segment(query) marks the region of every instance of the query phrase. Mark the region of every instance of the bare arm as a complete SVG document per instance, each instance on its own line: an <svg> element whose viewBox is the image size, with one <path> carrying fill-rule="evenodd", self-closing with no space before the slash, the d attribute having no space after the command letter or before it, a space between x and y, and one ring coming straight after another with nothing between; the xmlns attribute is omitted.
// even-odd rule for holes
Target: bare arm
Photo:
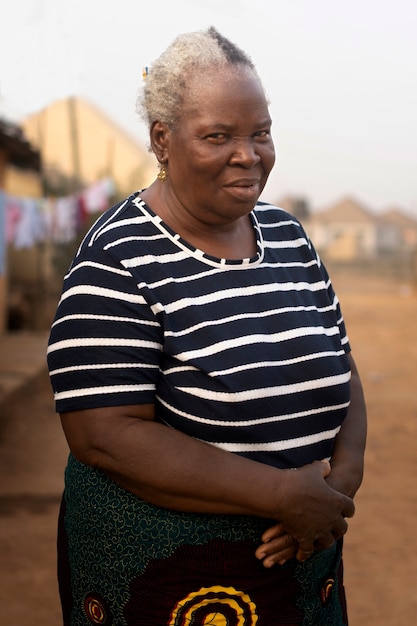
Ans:
<svg viewBox="0 0 417 626"><path fill-rule="evenodd" d="M352 355L348 354L351 366L351 400L348 412L341 429L335 440L335 445L331 461L332 472L326 480L333 488L353 498L360 486L362 481L364 468L364 457L367 429L367 419L366 408L362 386L357 368Z"/></svg>
<svg viewBox="0 0 417 626"><path fill-rule="evenodd" d="M337 436L331 461L331 471L326 479L328 484L338 491L353 498L357 491L362 481L364 465L364 455L366 440L367 425L366 408L362 387L358 371L352 355L348 354L351 367L351 401L347 415ZM286 532L283 524L277 524L266 531L262 538L263 542L256 551L257 557L263 561L266 567L270 567L276 563L282 563L298 554L298 558L303 558L298 551L298 544L290 534ZM317 542L315 547L326 547Z"/></svg>
<svg viewBox="0 0 417 626"><path fill-rule="evenodd" d="M80 461L105 472L123 487L144 499L162 507L181 511L234 514L245 514L281 520L287 530L305 549L306 553L312 553L315 540L330 545L347 530L344 518L353 515L354 507L351 499L337 492L326 483L325 476L329 471L325 463L317 462L296 471L276 469L221 450L154 421L154 410L152 405L133 406L105 408L66 413L61 416L64 430L71 450Z"/></svg>

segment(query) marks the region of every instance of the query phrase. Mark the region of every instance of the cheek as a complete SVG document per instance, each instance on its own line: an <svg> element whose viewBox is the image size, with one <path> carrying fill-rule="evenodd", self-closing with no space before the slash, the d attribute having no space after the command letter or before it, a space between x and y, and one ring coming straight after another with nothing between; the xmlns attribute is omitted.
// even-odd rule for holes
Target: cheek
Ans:
<svg viewBox="0 0 417 626"><path fill-rule="evenodd" d="M227 166L227 159L221 158L214 158L206 159L202 158L190 159L189 170L196 179L200 180L204 179L206 181L214 180L221 176Z"/></svg>
<svg viewBox="0 0 417 626"><path fill-rule="evenodd" d="M274 145L272 144L269 149L265 152L265 154L263 158L263 163L264 161L266 171L269 173L272 169L275 163L275 158L276 158Z"/></svg>

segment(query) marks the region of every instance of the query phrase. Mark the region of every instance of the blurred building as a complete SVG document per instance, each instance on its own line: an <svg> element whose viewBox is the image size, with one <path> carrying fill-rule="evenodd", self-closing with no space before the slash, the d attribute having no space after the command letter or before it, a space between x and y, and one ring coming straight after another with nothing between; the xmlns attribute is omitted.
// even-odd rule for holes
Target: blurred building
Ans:
<svg viewBox="0 0 417 626"><path fill-rule="evenodd" d="M80 238L97 217L96 213L104 210L112 203L136 190L149 185L156 176L156 161L149 151L96 107L83 99L72 97L54 103L23 121L21 127L4 123L0 126L0 188L3 192L4 232L0 234L3 262L0 269L0 330L40 329L48 324L49 313L45 315L49 300L53 302Z"/></svg>
<svg viewBox="0 0 417 626"><path fill-rule="evenodd" d="M388 211L382 214L376 214L356 199L347 196L326 209L310 213L304 224L309 235L318 251L326 260L339 263L360 263L379 260L394 260L411 254L417 245L417 221L407 215L398 209Z"/></svg>
<svg viewBox="0 0 417 626"><path fill-rule="evenodd" d="M283 209L298 219L302 223L308 220L311 213L311 209L309 203L307 199L301 196L293 195L286 195L281 198L276 204Z"/></svg>
<svg viewBox="0 0 417 626"><path fill-rule="evenodd" d="M396 207L392 207L384 212L380 217L380 221L388 225L392 229L394 229L400 232L400 245L404 251L417 250L417 221Z"/></svg>
<svg viewBox="0 0 417 626"><path fill-rule="evenodd" d="M29 195L39 196L41 192L41 181L40 177L41 167L41 158L39 150L35 149L29 142L21 127L11 122L0 119L0 189L11 194L21 193Z"/></svg>
<svg viewBox="0 0 417 626"><path fill-rule="evenodd" d="M41 153L30 144L20 127L4 120L0 120L0 335L7 329L7 312L9 308L11 298L8 272L6 230L7 226L6 219L6 201L9 196L18 195L36 197L40 197L42 191L41 168Z"/></svg>
<svg viewBox="0 0 417 626"><path fill-rule="evenodd" d="M154 179L156 172L156 161L145 147L111 120L97 107L84 99L77 97L70 97L53 103L41 111L30 116L23 121L23 127L28 138L41 151L44 165L45 179L53 183L53 179L63 174L68 180L72 180L75 187L87 186L105 177L111 178L120 197L127 195L133 191L145 187Z"/></svg>

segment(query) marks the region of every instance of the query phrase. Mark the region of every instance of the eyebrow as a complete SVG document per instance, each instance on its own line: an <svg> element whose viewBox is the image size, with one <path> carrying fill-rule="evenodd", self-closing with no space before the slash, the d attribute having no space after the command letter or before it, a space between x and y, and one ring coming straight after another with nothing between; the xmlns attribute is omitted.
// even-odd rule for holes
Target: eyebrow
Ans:
<svg viewBox="0 0 417 626"><path fill-rule="evenodd" d="M224 122L202 122L202 123L205 127L210 126L210 128L215 128L219 130L229 131L229 130L233 129L233 125L228 124ZM272 123L272 119L269 117L259 122L256 122L255 126L257 127L270 126Z"/></svg>

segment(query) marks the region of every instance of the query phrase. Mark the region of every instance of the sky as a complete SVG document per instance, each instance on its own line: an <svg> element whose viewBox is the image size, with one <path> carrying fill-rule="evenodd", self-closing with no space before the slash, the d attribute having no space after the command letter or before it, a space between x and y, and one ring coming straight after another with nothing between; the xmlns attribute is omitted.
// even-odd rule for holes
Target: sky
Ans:
<svg viewBox="0 0 417 626"><path fill-rule="evenodd" d="M214 26L246 51L255 63L269 98L277 160L262 197L273 202L288 194L306 198L313 209L324 209L349 194L371 210L379 213L395 206L417 218L417 2L413 0L193 0L158 0L154 2L139 0L13 0L3 0L0 41L0 116L17 122L54 101L72 95L82 96L100 108L119 125L145 145L147 141L146 129L134 110L143 66L149 66L178 34Z"/></svg>

